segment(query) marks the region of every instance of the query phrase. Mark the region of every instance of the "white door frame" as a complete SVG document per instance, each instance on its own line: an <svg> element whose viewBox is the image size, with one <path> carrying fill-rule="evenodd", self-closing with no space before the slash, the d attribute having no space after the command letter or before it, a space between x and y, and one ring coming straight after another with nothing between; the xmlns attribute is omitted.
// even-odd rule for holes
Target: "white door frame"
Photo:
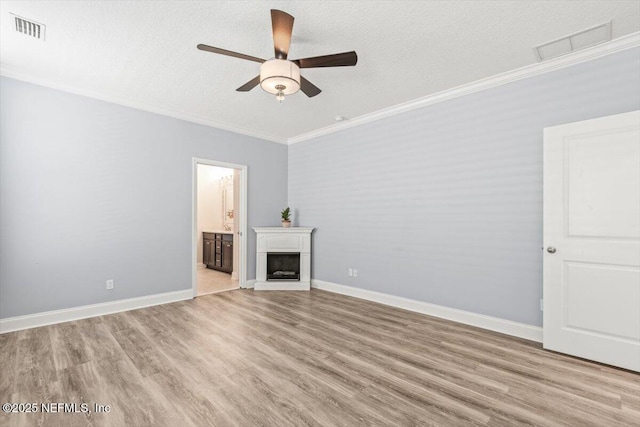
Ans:
<svg viewBox="0 0 640 427"><path fill-rule="evenodd" d="M234 239L239 238L240 244L240 258L238 267L239 271L239 284L240 288L246 288L247 262L247 200L248 178L248 169L246 165L230 163L194 157L192 162L192 281L193 297L197 297L197 247L198 241L197 218L197 168L198 164L240 170L240 196L239 209L240 213L239 217L240 223L238 229L238 235L234 236Z"/></svg>

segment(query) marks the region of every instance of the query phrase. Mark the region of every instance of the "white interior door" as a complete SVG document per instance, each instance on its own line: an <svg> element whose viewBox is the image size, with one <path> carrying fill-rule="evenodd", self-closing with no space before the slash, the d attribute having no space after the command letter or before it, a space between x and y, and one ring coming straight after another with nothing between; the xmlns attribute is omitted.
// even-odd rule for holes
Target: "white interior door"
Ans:
<svg viewBox="0 0 640 427"><path fill-rule="evenodd" d="M640 372L640 111L627 113L553 127L544 129L544 348L585 358Z"/></svg>

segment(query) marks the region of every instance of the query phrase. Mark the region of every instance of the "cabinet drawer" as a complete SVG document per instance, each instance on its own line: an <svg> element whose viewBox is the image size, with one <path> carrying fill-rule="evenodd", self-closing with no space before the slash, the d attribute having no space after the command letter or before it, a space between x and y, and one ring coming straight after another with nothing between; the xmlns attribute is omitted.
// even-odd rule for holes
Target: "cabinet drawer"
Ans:
<svg viewBox="0 0 640 427"><path fill-rule="evenodd" d="M222 236L222 240L225 241L233 241L233 234L223 234Z"/></svg>
<svg viewBox="0 0 640 427"><path fill-rule="evenodd" d="M215 239L215 234L213 233L203 232L203 237L204 239L213 240Z"/></svg>

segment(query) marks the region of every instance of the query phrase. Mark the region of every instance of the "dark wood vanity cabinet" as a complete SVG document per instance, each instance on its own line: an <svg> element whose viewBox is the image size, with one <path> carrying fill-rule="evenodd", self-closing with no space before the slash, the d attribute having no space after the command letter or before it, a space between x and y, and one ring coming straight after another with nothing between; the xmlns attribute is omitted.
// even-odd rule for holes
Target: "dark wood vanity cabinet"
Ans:
<svg viewBox="0 0 640 427"><path fill-rule="evenodd" d="M229 233L213 233L203 232L203 263L209 268L229 273L232 273L233 269L233 234Z"/></svg>

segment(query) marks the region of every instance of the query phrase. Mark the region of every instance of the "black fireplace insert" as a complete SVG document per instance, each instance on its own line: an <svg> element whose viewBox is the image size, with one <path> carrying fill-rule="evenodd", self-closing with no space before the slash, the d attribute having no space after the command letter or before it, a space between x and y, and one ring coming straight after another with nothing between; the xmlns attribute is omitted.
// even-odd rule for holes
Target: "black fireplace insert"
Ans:
<svg viewBox="0 0 640 427"><path fill-rule="evenodd" d="M267 253L267 281L300 281L300 253Z"/></svg>

